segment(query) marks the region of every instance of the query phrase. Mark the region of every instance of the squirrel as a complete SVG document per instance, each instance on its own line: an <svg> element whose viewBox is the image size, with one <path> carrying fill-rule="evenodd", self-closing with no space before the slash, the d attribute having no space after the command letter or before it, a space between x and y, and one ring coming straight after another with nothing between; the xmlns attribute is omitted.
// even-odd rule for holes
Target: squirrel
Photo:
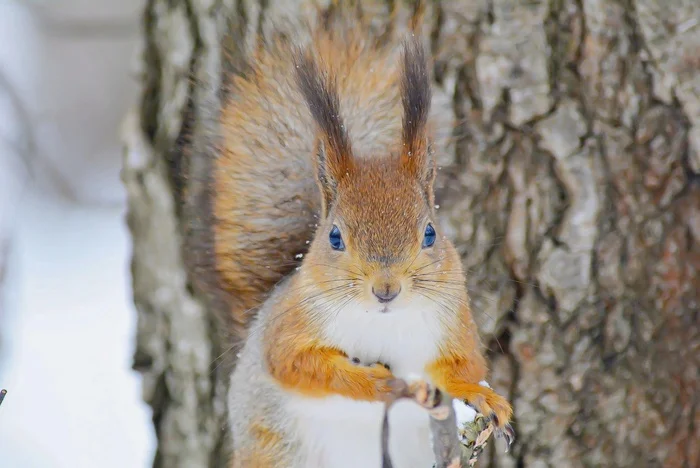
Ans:
<svg viewBox="0 0 700 468"><path fill-rule="evenodd" d="M460 256L436 223L433 186L437 170L430 110L432 93L428 59L417 33L402 40L380 40L361 22L344 20L327 19L312 27L304 44L281 37L257 51L241 72L228 77L228 94L220 116L221 142L214 168L215 251L218 269L229 292L239 300L231 309L237 323L245 325L247 335L231 378L229 405L234 467L372 467L381 465L380 440L384 404L395 379L422 378L491 418L498 430L511 437L512 408L505 398L479 383L486 378L487 364L470 307ZM427 412L413 402L397 402L391 412L389 449L395 467L429 467L434 462Z"/></svg>

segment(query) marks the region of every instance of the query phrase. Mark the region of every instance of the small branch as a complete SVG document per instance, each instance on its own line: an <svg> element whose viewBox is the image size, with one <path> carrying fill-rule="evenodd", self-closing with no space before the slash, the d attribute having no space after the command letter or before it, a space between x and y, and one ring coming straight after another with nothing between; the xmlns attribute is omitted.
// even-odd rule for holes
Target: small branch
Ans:
<svg viewBox="0 0 700 468"><path fill-rule="evenodd" d="M389 445L389 429L388 416L389 410L395 400L385 402L385 408L383 417L381 438L382 448L382 468L393 468L393 464L392 464L388 449Z"/></svg>
<svg viewBox="0 0 700 468"><path fill-rule="evenodd" d="M391 397L386 401L382 427L382 468L393 468L389 452L389 431L388 414L393 404L400 399L410 399L425 408L429 414L435 460L434 468L473 468L495 428L490 420L439 389L431 387L428 383L422 380L418 380L408 383L403 380L398 379L392 384L393 390ZM459 417L459 421L455 410L455 406L459 407L460 413L467 412Z"/></svg>
<svg viewBox="0 0 700 468"><path fill-rule="evenodd" d="M445 393L441 393L441 405L438 407L443 414L443 418L441 419L431 411L430 425L433 441L433 449L435 456L437 468L459 468L466 465L464 463L467 457L462 457L462 451L461 444L458 437L456 414L452 405L454 399Z"/></svg>
<svg viewBox="0 0 700 468"><path fill-rule="evenodd" d="M479 455L482 453L487 441L493 432L494 428L493 424L488 423L484 417L479 414L475 420L475 427L482 427L483 429L475 433L474 443L471 449L471 453L468 458L468 462L467 467L471 468L475 465ZM465 430L469 430L466 427Z"/></svg>

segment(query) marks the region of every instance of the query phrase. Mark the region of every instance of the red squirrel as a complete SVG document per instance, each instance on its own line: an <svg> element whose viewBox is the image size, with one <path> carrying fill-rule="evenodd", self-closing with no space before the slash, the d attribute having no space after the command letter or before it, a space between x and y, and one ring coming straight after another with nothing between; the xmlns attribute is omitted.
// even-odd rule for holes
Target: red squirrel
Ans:
<svg viewBox="0 0 700 468"><path fill-rule="evenodd" d="M460 256L436 223L433 186L437 170L430 111L431 89L428 60L417 35L403 40L379 40L362 22L342 20L317 23L303 43L287 40L272 41L254 55L244 72L229 78L229 95L221 113L221 148L215 166L216 265L231 293L239 299L232 311L240 324L251 324L232 377L229 404L234 467L381 467L380 436L384 404L394 379L422 378L491 418L499 431L510 434L511 406L502 396L479 384L487 376L487 365L471 311ZM413 402L399 402L391 410L389 449L395 467L428 467L434 463L427 412ZM292 257L309 249L297 270ZM248 309L259 306L252 320Z"/></svg>

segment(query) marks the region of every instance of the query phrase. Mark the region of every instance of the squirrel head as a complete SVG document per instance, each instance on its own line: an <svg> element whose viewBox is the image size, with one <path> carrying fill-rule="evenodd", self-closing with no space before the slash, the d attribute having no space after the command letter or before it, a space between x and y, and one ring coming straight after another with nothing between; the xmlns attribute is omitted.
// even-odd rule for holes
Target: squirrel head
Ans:
<svg viewBox="0 0 700 468"><path fill-rule="evenodd" d="M421 297L444 305L446 298L461 299L464 289L460 258L453 246L439 231L435 218L433 186L436 174L436 160L431 150L427 126L431 97L430 81L425 53L419 40L404 41L400 77L403 114L401 140L396 142L396 150L390 154L374 155L360 159L353 154L353 148L340 113L340 102L334 80L327 72L321 72L310 54L299 53L296 57L297 82L318 128L315 159L315 171L322 198L322 219L302 267L314 286L332 303L346 299L360 302L369 310L385 312L414 302Z"/></svg>

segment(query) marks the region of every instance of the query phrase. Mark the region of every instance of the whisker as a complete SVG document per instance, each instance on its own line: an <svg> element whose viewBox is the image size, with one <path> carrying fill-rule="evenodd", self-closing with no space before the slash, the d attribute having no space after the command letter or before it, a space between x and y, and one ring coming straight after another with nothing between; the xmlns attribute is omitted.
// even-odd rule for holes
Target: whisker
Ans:
<svg viewBox="0 0 700 468"><path fill-rule="evenodd" d="M443 284L460 286L463 287L466 291L467 287L466 281L459 281L441 280L425 279L415 278L414 281L417 282L431 284Z"/></svg>
<svg viewBox="0 0 700 468"><path fill-rule="evenodd" d="M421 252L422 251L418 251L418 252L411 262L409 264L405 269L403 273L404 274L406 274L417 258L420 256Z"/></svg>
<svg viewBox="0 0 700 468"><path fill-rule="evenodd" d="M346 278L339 278L317 282L312 283L303 285L290 289L287 293L297 292L305 288L312 288L318 285L344 281L347 283L353 283L360 280L353 278L350 277Z"/></svg>
<svg viewBox="0 0 700 468"><path fill-rule="evenodd" d="M419 286L415 289L421 289L430 293L438 297L451 303L459 305L473 309L473 305L468 299L466 300L452 294L443 290L440 290L423 286ZM479 310L479 312L485 315L494 322L496 321L495 317L483 310ZM496 301L492 300L491 301L492 304L496 304ZM489 300L489 298L485 298L483 299Z"/></svg>
<svg viewBox="0 0 700 468"><path fill-rule="evenodd" d="M462 294L466 296L468 295L464 288L457 288L451 285L445 286L436 287L425 284L418 283L414 283L414 287L418 287L429 288L436 291L446 291L457 294Z"/></svg>
<svg viewBox="0 0 700 468"><path fill-rule="evenodd" d="M417 273L410 276L430 276L434 275L436 276L438 275L455 274L459 273L463 275L464 271L460 269L456 269L452 270L443 270L431 272Z"/></svg>
<svg viewBox="0 0 700 468"><path fill-rule="evenodd" d="M280 320L290 311L296 308L306 305L311 302L316 301L320 299L324 299L332 301L341 297L354 289L358 288L352 284L344 284L342 285L333 287L302 299L299 301L283 310L276 313L268 319L268 325L275 324L276 320Z"/></svg>
<svg viewBox="0 0 700 468"><path fill-rule="evenodd" d="M306 263L308 264L304 264L304 266L321 266L345 272L346 273L360 277L365 276L362 272L363 271L355 271L345 268L334 265L323 263Z"/></svg>
<svg viewBox="0 0 700 468"><path fill-rule="evenodd" d="M412 271L411 274L412 275L430 266L445 260L447 258L445 257L440 257L440 258L434 261L424 265Z"/></svg>
<svg viewBox="0 0 700 468"><path fill-rule="evenodd" d="M356 291L348 295L348 296L344 301L339 304L333 314L333 317L337 317L342 311L351 301L355 299L360 295L360 291Z"/></svg>
<svg viewBox="0 0 700 468"><path fill-rule="evenodd" d="M212 375L223 363L224 362L223 357L232 351L238 344L233 344L225 350L217 357L210 363L210 366L215 363L219 360L221 361L210 371L209 375Z"/></svg>

